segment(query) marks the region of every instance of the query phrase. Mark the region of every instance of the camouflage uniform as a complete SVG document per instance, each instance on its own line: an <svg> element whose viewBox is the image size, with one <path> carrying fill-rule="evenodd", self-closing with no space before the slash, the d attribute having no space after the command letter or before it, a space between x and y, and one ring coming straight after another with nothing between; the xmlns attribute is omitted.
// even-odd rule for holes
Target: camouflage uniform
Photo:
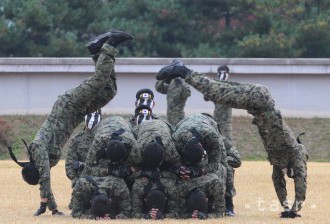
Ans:
<svg viewBox="0 0 330 224"><path fill-rule="evenodd" d="M102 158L97 166L96 163L96 153L100 150L106 148L107 144L112 140L112 134L122 128L125 131L119 136L123 139L120 141L124 142L126 149L126 158L130 153L132 148L136 143L136 141L130 125L125 119L119 116L112 116L114 117L109 117L102 120L98 125L93 142L92 143L85 162L85 168L82 173L82 176L90 175L95 176L108 176L108 171L109 161Z"/></svg>
<svg viewBox="0 0 330 224"><path fill-rule="evenodd" d="M50 168L57 164L61 155L61 149L67 141L73 131L83 120L85 115L91 113L107 104L116 94L117 90L116 81L116 75L114 71L114 57L118 51L113 47L105 43L102 48L101 53L97 62L95 74L87 79L81 84L75 88L70 90L59 96L52 109L51 113L49 114L39 130L30 146L33 159L40 175L40 197L49 199L47 205L51 211L57 207L51 188L50 181Z"/></svg>
<svg viewBox="0 0 330 224"><path fill-rule="evenodd" d="M191 218L191 214L186 213L185 207L186 199L189 194L193 189L197 188L204 192L209 199L208 204L208 218L219 218L224 216L225 208L225 203L224 196L223 192L225 191L225 187L224 182L219 179L217 175L213 173L209 173L200 177L193 178L189 180L178 180L178 186L176 191L180 194L180 205L181 211L180 218Z"/></svg>
<svg viewBox="0 0 330 224"><path fill-rule="evenodd" d="M131 204L129 198L129 191L123 179L118 178L111 176L105 177L90 177L97 183L97 187L90 181L85 178L80 178L75 186L73 191L72 204L72 211L71 215L75 218L79 218L94 219L95 217L91 214L90 207L91 206L90 202L93 197L93 195L97 189L102 194L106 194L110 198L115 201L117 206L118 212L115 216L115 218L128 218L131 214Z"/></svg>
<svg viewBox="0 0 330 224"><path fill-rule="evenodd" d="M185 115L184 110L184 109L187 99L191 94L191 92L188 84L184 82L185 81L181 78L177 78L172 80L171 81L168 85L165 81L157 81L155 85L155 89L159 92L163 94L167 94L166 98L167 100L167 119L170 124L174 127L179 121L183 119Z"/></svg>
<svg viewBox="0 0 330 224"><path fill-rule="evenodd" d="M160 182L165 186L164 192L167 198L166 209L164 213L165 218L178 218L180 210L180 205L179 196L177 188L176 180L171 178L159 178ZM136 180L133 186L131 194L132 204L132 210L133 218L137 218L141 219L148 212L144 202L146 195L145 188L149 183L150 179L144 177ZM158 187L154 185L151 189L155 189Z"/></svg>
<svg viewBox="0 0 330 224"><path fill-rule="evenodd" d="M129 161L136 165L140 165L142 161L142 155L144 146L152 141L154 141L157 137L161 137L161 142L165 150L163 154L163 159L162 168L167 170L173 165L179 164L180 160L180 156L177 151L174 143L171 136L172 132L171 125L165 121L159 120L151 120L149 121L145 121L134 127L134 132L136 136L137 140L136 145L133 147L132 152L129 157Z"/></svg>
<svg viewBox="0 0 330 224"><path fill-rule="evenodd" d="M295 176L294 178L295 186L295 201L291 209L296 212L301 209L301 205L305 198L307 183L307 161L308 157L306 149L303 145L298 143L294 136L294 134L287 125L283 119L279 110L275 108L275 103L269 91L265 86L253 84L244 84L233 82L215 81L193 71L185 80L189 84L208 97L214 102L223 104L234 108L245 109L254 116L253 124L257 126L263 143L268 155L268 159L274 167L273 179L276 191L281 204L285 207L286 201L287 203L285 185L283 182L283 177L275 171L289 167L293 168Z"/></svg>
<svg viewBox="0 0 330 224"><path fill-rule="evenodd" d="M188 116L182 120L177 124L176 129L172 135L172 137L180 154L182 150L186 144L193 136L192 131L194 129L200 133L201 137L200 141L205 150L206 150L207 154L203 162L205 163L203 165L207 173L216 173L222 181L226 179L227 173L227 156L223 138L220 134L217 127L217 123L213 119L206 115L202 114L194 114Z"/></svg>
<svg viewBox="0 0 330 224"><path fill-rule="evenodd" d="M66 176L71 180L72 184L72 189L79 178L82 171L78 171L73 168L73 164L78 161L84 163L86 159L89 149L94 137L94 133L93 133L96 128L92 128L94 129L87 129L80 132L76 135L70 139L68 146L68 150L65 162Z"/></svg>

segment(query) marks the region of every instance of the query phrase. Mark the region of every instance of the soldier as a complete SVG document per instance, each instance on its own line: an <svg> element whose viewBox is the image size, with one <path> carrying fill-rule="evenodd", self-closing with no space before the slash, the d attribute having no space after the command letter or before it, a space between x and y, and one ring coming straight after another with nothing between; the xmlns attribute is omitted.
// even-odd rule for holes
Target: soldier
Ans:
<svg viewBox="0 0 330 224"><path fill-rule="evenodd" d="M224 144L223 138L220 134L218 130L217 123L209 116L205 114L194 114L188 116L182 120L178 123L172 137L175 143L177 149L182 156L182 152L187 148L191 150L195 148L203 148L206 152L206 157L203 163L203 168L195 167L190 170L188 175L190 178L200 176L206 173L216 173L222 181L226 180L227 172L227 167L226 150Z"/></svg>
<svg viewBox="0 0 330 224"><path fill-rule="evenodd" d="M85 168L82 173L82 176L87 176L89 175L102 177L101 176L113 175L128 180L127 178L133 173L134 169L127 161L127 159L130 154L133 147L136 143L136 140L134 134L128 121L123 118L119 116L113 116L102 120L99 124L85 162Z"/></svg>
<svg viewBox="0 0 330 224"><path fill-rule="evenodd" d="M177 151L171 135L172 133L172 128L170 124L165 121L157 119L152 119L151 113L146 106L145 109L138 110L138 114L136 120L137 124L133 130L135 134L137 140L136 144L133 148L129 158L129 161L133 163L134 165L139 166L142 161L142 156L146 147L147 147L151 144L158 144L163 149L164 153L164 160L160 169L169 171L173 166L177 165L180 161L180 156Z"/></svg>
<svg viewBox="0 0 330 224"><path fill-rule="evenodd" d="M71 214L73 218L98 219L120 219L129 218L131 211L131 204L129 198L129 191L123 179L111 176L103 177L97 177L87 176L78 180L75 186L73 191L72 204L72 212Z"/></svg>
<svg viewBox="0 0 330 224"><path fill-rule="evenodd" d="M85 162L89 148L93 140L95 131L97 129L97 125L101 119L101 111L99 110L97 111L85 116L85 125L84 130L80 132L76 135L70 139L68 146L68 150L65 162L66 173L67 177L71 180L72 188L73 188L76 182L79 178L81 173L85 166Z"/></svg>
<svg viewBox="0 0 330 224"><path fill-rule="evenodd" d="M167 119L170 124L174 127L179 121L183 119L185 115L184 110L185 105L188 98L191 94L191 92L188 84L186 84L182 78L179 77L172 80L160 80L156 82L155 87L155 88L159 93L166 94L167 104ZM177 59L173 60L175 62L176 60Z"/></svg>
<svg viewBox="0 0 330 224"><path fill-rule="evenodd" d="M229 145L229 147L226 146L227 153L228 167L227 171L226 192L226 216L233 216L235 215L234 211L233 198L236 194L236 190L234 186L234 179L235 169L241 166L240 156L236 148L231 145L232 135L232 108L226 105L219 103L214 103L215 105L213 117L216 122L217 122L219 131L220 131L221 135L225 137L230 143L224 145ZM217 70L217 80L227 81L229 77L229 67L226 65L220 65ZM204 94L204 99L207 101L211 100Z"/></svg>
<svg viewBox="0 0 330 224"><path fill-rule="evenodd" d="M141 159L141 174L140 178L136 179L131 192L133 217L136 218L157 219L170 218L178 218L180 201L178 201L179 197L176 182L176 178L172 176L165 177L163 172L159 169L160 165L163 161L164 151L162 146L156 143L152 143L145 148Z"/></svg>
<svg viewBox="0 0 330 224"><path fill-rule="evenodd" d="M270 164L273 165L273 181L278 198L285 211L281 213L281 217L286 218L293 218L297 217L300 210L305 199L307 183L307 165L308 155L305 148L294 136L294 134L285 122L279 110L275 108L275 103L269 91L265 86L253 84L247 84L232 82L226 82L210 79L189 69L182 64L178 63L174 63L161 69L157 75L157 80L172 79L178 77L184 78L186 82L215 102L224 104L233 108L244 109L254 116L253 123L257 126L265 148L267 152ZM281 174L279 176L280 170L289 170L293 172L295 188L295 200L290 210L288 203L285 183Z"/></svg>
<svg viewBox="0 0 330 224"><path fill-rule="evenodd" d="M185 218L195 218L202 219L223 217L225 210L225 187L224 180L222 180L214 173L209 173L201 175L196 174L188 175L188 173L193 173L197 170L192 168L199 168L206 157L206 152L197 139L195 139L190 145L190 147L184 147L181 152L181 156L184 167L181 167L180 172L180 180L177 181L178 186L177 190L180 195L181 208L181 213L180 217ZM206 195L210 199L209 204L206 199ZM182 203L186 201L187 198L186 204Z"/></svg>
<svg viewBox="0 0 330 224"><path fill-rule="evenodd" d="M19 163L23 167L22 174L25 181L32 185L40 184L40 192L41 202L40 207L35 214L37 216L45 212L47 207L54 215L63 214L57 210L57 206L51 189L50 180L50 168L57 164L61 155L61 149L79 123L83 122L84 116L106 105L116 94L117 89L116 82L116 76L114 69L115 55L119 52L115 48L118 44L134 39L131 35L127 33L119 31L112 31L99 36L93 41L89 43L87 47L90 52L97 61L95 74L87 79L81 84L75 88L66 92L58 97L50 113L36 135L34 139L28 148L30 159L30 163Z"/></svg>

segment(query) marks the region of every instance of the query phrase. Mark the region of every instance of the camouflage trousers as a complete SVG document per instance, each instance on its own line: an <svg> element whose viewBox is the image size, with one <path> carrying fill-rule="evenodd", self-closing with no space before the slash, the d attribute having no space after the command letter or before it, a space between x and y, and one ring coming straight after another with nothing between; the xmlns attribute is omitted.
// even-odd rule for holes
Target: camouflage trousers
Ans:
<svg viewBox="0 0 330 224"><path fill-rule="evenodd" d="M227 170L226 188L226 191L225 196L228 197L234 197L236 194L236 190L234 186L234 176L235 172L234 168L228 165Z"/></svg>

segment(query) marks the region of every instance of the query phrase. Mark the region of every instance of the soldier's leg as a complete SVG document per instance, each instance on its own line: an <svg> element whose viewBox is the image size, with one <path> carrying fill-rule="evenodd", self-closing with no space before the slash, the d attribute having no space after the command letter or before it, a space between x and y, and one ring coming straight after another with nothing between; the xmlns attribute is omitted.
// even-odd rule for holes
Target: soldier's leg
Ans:
<svg viewBox="0 0 330 224"><path fill-rule="evenodd" d="M233 108L241 109L245 109L250 111L254 111L258 110L265 111L269 110L273 108L275 104L268 89L264 86L256 84L246 84L226 81L214 80L202 75L195 72L192 72L185 80L188 84L192 85L195 89L207 96L210 100L216 103L220 103L224 104Z"/></svg>
<svg viewBox="0 0 330 224"><path fill-rule="evenodd" d="M227 171L226 190L225 196L226 206L226 215L230 216L234 216L235 215L234 211L233 198L236 194L236 190L234 186L234 177L235 171L233 167L229 166L228 167Z"/></svg>
<svg viewBox="0 0 330 224"><path fill-rule="evenodd" d="M272 178L275 190L278 198L281 204L281 205L284 209L288 209L287 195L286 184L286 183L282 169L284 168L277 166L273 166L273 169Z"/></svg>

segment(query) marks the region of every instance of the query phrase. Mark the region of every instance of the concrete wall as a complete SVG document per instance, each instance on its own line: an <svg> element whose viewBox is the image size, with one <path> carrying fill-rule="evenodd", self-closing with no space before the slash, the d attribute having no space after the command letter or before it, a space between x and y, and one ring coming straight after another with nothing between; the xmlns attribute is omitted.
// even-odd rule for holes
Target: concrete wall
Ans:
<svg viewBox="0 0 330 224"><path fill-rule="evenodd" d="M183 58L182 61L190 68L202 73L215 73L217 68L221 64L227 64L231 71L230 81L262 84L268 86L276 102L277 107L282 111L285 116L304 117L330 117L330 60L326 59L241 59L205 58ZM49 112L58 95L77 85L94 72L94 66L92 60L88 58L0 58L0 114L44 114ZM172 59L166 58L117 58L116 63L118 93L114 99L103 108L103 112L129 113L133 112L136 91L142 88L149 88L154 91L156 104L154 112L163 115L166 111L166 96L158 93L154 90L155 76L161 67L170 63ZM203 112L212 113L214 106L212 102L205 102L201 94L192 88L192 95L188 100L186 107L186 113ZM244 110L234 110L234 115L247 115Z"/></svg>

